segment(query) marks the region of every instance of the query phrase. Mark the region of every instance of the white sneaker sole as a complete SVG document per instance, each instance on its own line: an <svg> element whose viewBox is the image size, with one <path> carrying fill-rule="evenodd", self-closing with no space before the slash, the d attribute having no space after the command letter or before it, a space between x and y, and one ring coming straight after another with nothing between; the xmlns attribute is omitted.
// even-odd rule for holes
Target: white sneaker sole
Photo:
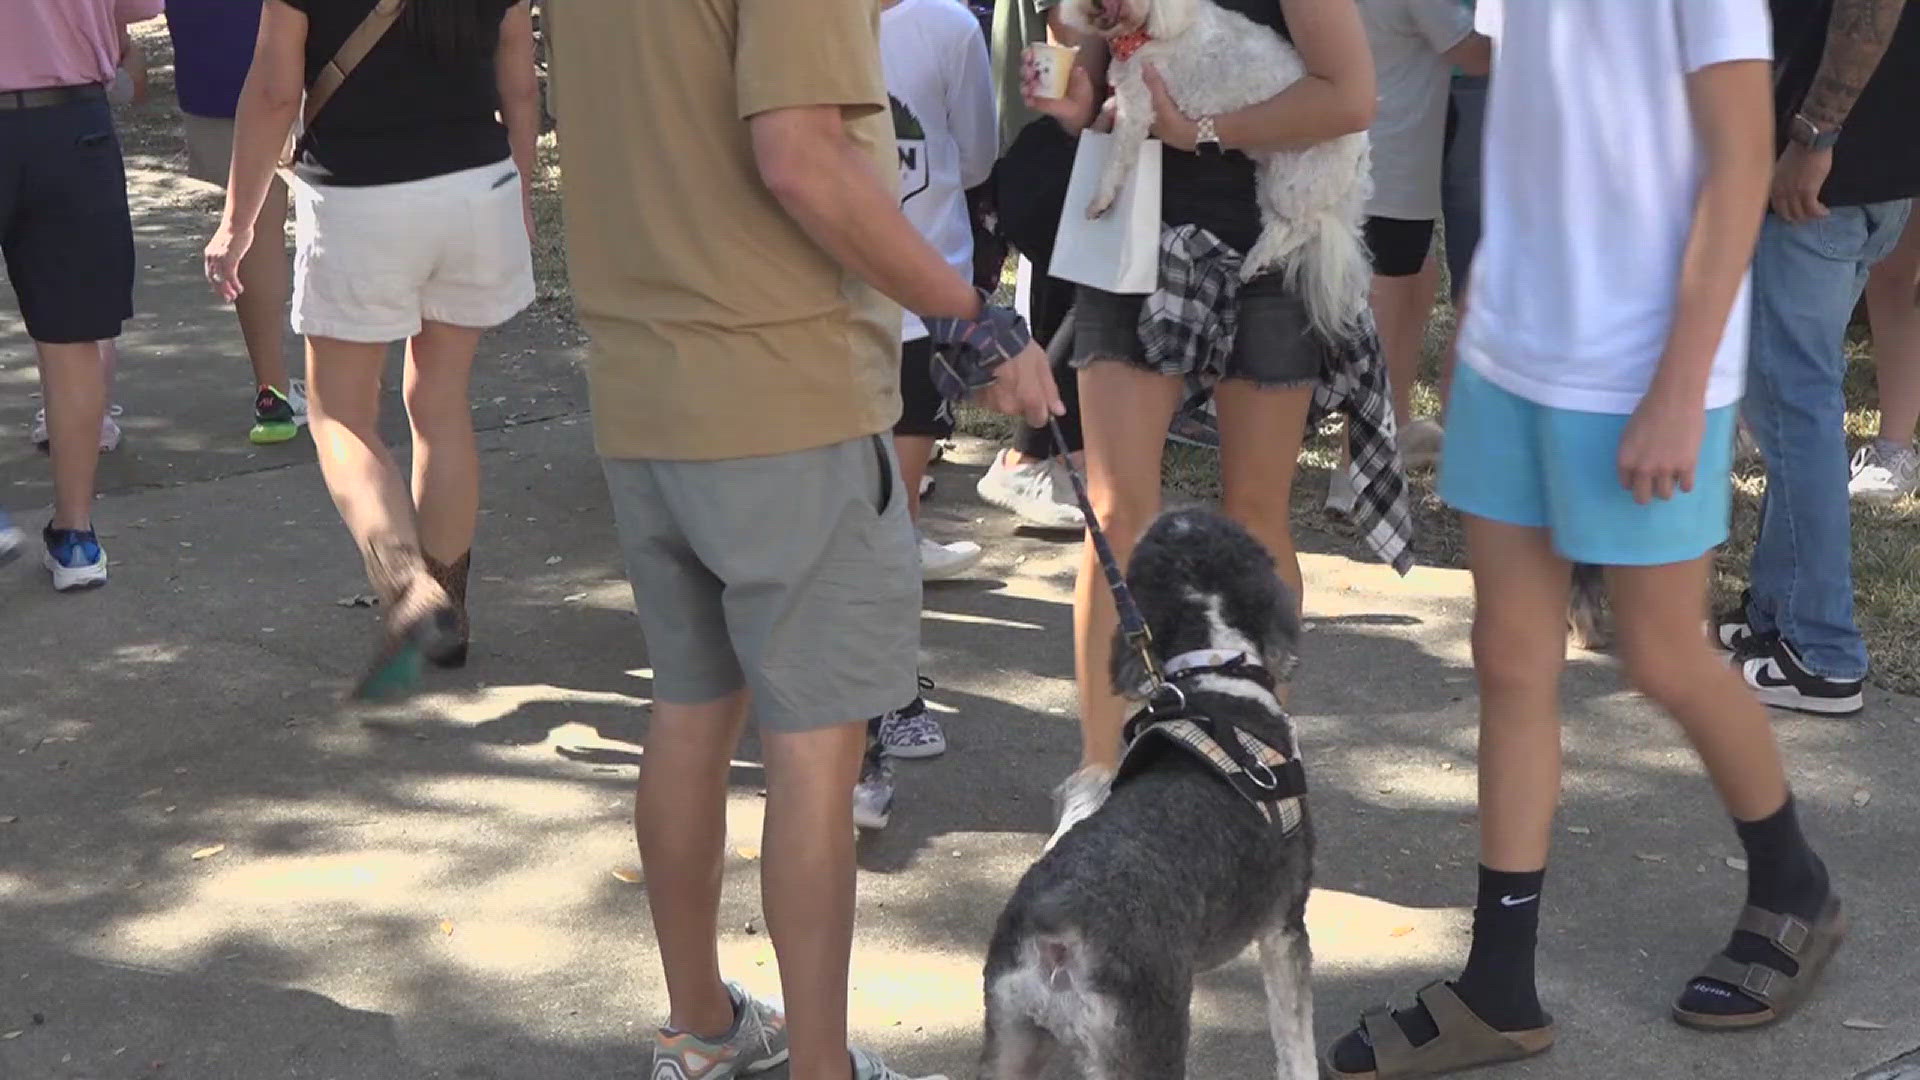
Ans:
<svg viewBox="0 0 1920 1080"><path fill-rule="evenodd" d="M1063 515L1058 518L1045 518L1034 515L1022 507L1023 500L984 480L976 486L976 493L980 499L988 504L1011 514L1027 527L1049 531L1077 532L1085 530L1084 517L1074 520ZM1066 505L1060 504L1064 510Z"/></svg>
<svg viewBox="0 0 1920 1080"><path fill-rule="evenodd" d="M25 545L25 534L16 529L0 529L0 565L5 565L16 559L20 554Z"/></svg>
<svg viewBox="0 0 1920 1080"><path fill-rule="evenodd" d="M890 822L891 812L890 806L886 811L877 813L856 805L853 811L853 821L857 829L872 831L884 830Z"/></svg>
<svg viewBox="0 0 1920 1080"><path fill-rule="evenodd" d="M1832 716L1848 716L1858 714L1864 710L1864 693L1857 693L1841 698L1812 698L1803 696L1790 689L1754 687L1749 683L1757 697L1763 704L1776 708L1813 715Z"/></svg>
<svg viewBox="0 0 1920 1080"><path fill-rule="evenodd" d="M922 563L923 581L941 581L952 580L966 574L979 564L984 556L984 550L967 557L936 567Z"/></svg>
<svg viewBox="0 0 1920 1080"><path fill-rule="evenodd" d="M89 566L74 568L65 567L48 554L43 556L43 565L50 572L55 590L62 593L102 587L108 582L108 568L105 560Z"/></svg>
<svg viewBox="0 0 1920 1080"><path fill-rule="evenodd" d="M883 752L889 757L904 760L917 760L934 758L944 755L949 749L943 740L935 743L921 744L906 746L895 746L883 743Z"/></svg>

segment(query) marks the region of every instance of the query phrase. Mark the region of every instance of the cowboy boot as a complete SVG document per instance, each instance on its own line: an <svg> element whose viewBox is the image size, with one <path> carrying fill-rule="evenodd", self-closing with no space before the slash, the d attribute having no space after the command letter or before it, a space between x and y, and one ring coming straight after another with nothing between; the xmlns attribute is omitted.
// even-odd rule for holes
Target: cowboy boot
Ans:
<svg viewBox="0 0 1920 1080"><path fill-rule="evenodd" d="M470 623L467 606L467 597L471 558L471 550L450 563L443 563L424 553L422 557L428 571L448 596L455 612L457 644L444 659L436 662L444 668L463 668L467 662L470 636Z"/></svg>
<svg viewBox="0 0 1920 1080"><path fill-rule="evenodd" d="M353 693L356 698L390 697L409 692L419 681L422 658L443 665L460 646L457 613L447 592L429 572L416 545L383 537L372 540L363 552L368 577L380 598L385 612L380 643L374 657Z"/></svg>

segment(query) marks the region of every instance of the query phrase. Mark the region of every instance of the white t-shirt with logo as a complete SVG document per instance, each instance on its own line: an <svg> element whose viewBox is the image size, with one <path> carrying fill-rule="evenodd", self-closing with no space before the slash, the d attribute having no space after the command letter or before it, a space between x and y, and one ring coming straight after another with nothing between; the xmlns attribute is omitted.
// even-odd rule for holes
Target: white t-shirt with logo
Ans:
<svg viewBox="0 0 1920 1080"><path fill-rule="evenodd" d="M1371 216L1418 221L1437 220L1441 215L1441 186L1446 120L1452 65L1444 56L1473 32L1473 13L1457 0L1360 0L1360 11L1366 27L1378 81L1378 103L1371 131L1373 194L1366 209Z"/></svg>
<svg viewBox="0 0 1920 1080"><path fill-rule="evenodd" d="M998 134L992 72L984 34L976 17L956 0L903 0L882 12L880 39L881 56L896 129L902 206L907 217L956 270L971 279L973 251L972 230L965 192L988 180L998 152ZM909 311L903 319L903 340L911 341L928 336L923 323Z"/></svg>
<svg viewBox="0 0 1920 1080"><path fill-rule="evenodd" d="M1727 61L1771 59L1771 30L1767 0L1482 0L1480 25L1499 40L1486 123L1483 236L1473 267L1459 356L1487 379L1521 397L1553 408L1619 414L1634 412L1654 377L1674 320L1679 274L1706 162L1689 108L1686 77L1702 68ZM1749 324L1749 287L1743 283L1717 352L1705 402L1710 409L1733 404L1743 395Z"/></svg>

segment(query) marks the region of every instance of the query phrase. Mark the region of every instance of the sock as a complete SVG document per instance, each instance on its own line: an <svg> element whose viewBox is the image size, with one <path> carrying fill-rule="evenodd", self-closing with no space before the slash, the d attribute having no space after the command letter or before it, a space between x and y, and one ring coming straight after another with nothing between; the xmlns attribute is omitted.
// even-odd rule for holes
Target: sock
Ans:
<svg viewBox="0 0 1920 1080"><path fill-rule="evenodd" d="M1538 1000L1535 979L1535 957L1540 899L1545 871L1506 872L1480 867L1471 952L1461 976L1450 985L1472 1012L1495 1030L1516 1031L1542 1027L1547 1021ZM1362 1073L1374 1070L1373 1051L1362 1031L1345 1036L1333 1049L1333 1065L1342 1073ZM1394 1013L1394 1018L1416 1047L1439 1035L1437 1024L1423 1004Z"/></svg>
<svg viewBox="0 0 1920 1080"><path fill-rule="evenodd" d="M1814 922L1830 893L1828 871L1806 841L1799 825L1795 801L1790 797L1780 810L1766 818L1752 822L1734 821L1748 860L1747 904ZM1678 1005L1687 1011L1717 1015L1735 1015L1762 1011L1766 1006L1725 983L1705 978L1694 980L1682 994ZM1741 962L1758 963L1791 976L1798 973L1798 964L1761 937L1736 930L1723 954Z"/></svg>

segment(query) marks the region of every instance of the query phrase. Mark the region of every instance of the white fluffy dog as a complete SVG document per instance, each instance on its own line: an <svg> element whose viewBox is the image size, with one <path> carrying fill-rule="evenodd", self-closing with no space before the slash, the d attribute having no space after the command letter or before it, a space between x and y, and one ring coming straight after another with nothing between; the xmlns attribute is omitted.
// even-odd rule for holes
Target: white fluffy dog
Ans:
<svg viewBox="0 0 1920 1080"><path fill-rule="evenodd" d="M1066 0L1062 17L1074 29L1106 38L1113 45L1108 77L1116 96L1115 142L1088 213L1094 218L1107 213L1133 168L1155 116L1143 69L1151 64L1161 75L1176 105L1189 117L1215 117L1271 99L1304 75L1304 65L1291 45L1277 32L1207 0ZM1368 303L1371 268L1361 229L1371 189L1369 143L1365 133L1355 133L1299 150L1246 152L1255 161L1262 232L1243 264L1242 280L1278 269L1306 301L1314 328L1331 341L1346 341L1360 325Z"/></svg>

